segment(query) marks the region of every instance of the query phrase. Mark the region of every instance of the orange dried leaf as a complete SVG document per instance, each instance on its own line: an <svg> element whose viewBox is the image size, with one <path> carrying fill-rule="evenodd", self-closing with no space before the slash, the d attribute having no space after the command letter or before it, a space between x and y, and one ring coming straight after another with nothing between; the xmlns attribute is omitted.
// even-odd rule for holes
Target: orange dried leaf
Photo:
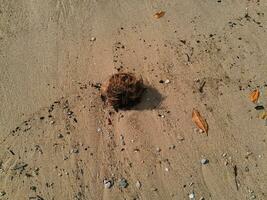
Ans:
<svg viewBox="0 0 267 200"><path fill-rule="evenodd" d="M164 11L160 11L156 13L155 12L154 16L157 20L158 19L164 16L165 14L165 12Z"/></svg>
<svg viewBox="0 0 267 200"><path fill-rule="evenodd" d="M252 91L250 95L250 100L254 103L256 103L258 101L260 94L259 90L257 89L253 91Z"/></svg>
<svg viewBox="0 0 267 200"><path fill-rule="evenodd" d="M192 120L197 126L199 128L205 132L206 133L208 133L208 125L205 119L200 115L199 111L198 111L195 109L193 109L192 116Z"/></svg>

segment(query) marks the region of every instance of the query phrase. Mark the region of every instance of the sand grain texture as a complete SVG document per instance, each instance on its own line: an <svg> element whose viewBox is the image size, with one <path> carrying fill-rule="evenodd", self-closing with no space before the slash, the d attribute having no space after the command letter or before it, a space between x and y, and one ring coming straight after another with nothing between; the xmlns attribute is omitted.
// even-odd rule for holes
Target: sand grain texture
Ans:
<svg viewBox="0 0 267 200"><path fill-rule="evenodd" d="M252 199L253 195L262 200L267 198L266 126L264 121L257 118L259 113L248 97L251 92L258 88L261 94L257 103L266 107L267 97L267 42L266 38L267 24L267 1L228 0L216 1L197 1L193 0L179 1L134 1L130 0L116 1L103 1L99 0L85 1L63 0L34 1L26 0L0 0L0 185L1 199L18 200L38 199L53 200L101 200L122 200L127 199L154 200L189 199L188 195L194 192L196 199L230 200ZM93 85L100 83L116 71L133 72L142 76L148 88L141 103L131 110L115 112L101 101L99 92ZM209 135L197 134L191 118L193 108L198 108L209 124ZM127 188L119 189L118 184L119 178L125 178L129 184ZM113 180L115 184L109 189L104 189L103 179ZM164 10L165 15L155 20L154 14ZM203 158L209 159L209 164L203 165L199 162ZM141 184L141 188L135 187L138 180Z"/></svg>

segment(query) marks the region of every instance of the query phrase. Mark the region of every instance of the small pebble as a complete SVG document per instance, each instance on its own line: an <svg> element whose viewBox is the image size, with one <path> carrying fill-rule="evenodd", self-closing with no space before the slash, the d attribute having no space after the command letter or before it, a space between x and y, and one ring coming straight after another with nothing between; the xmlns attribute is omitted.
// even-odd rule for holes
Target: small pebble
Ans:
<svg viewBox="0 0 267 200"><path fill-rule="evenodd" d="M195 195L196 194L193 193L189 194L189 198L190 200L194 200L195 199Z"/></svg>
<svg viewBox="0 0 267 200"><path fill-rule="evenodd" d="M168 79L166 79L164 83L166 84L170 83L170 80Z"/></svg>
<svg viewBox="0 0 267 200"><path fill-rule="evenodd" d="M7 193L5 191L1 191L0 194L0 196L3 196Z"/></svg>
<svg viewBox="0 0 267 200"><path fill-rule="evenodd" d="M101 128L99 126L97 129L98 134L99 133L101 132Z"/></svg>
<svg viewBox="0 0 267 200"><path fill-rule="evenodd" d="M54 124L56 122L54 121L50 121L50 124Z"/></svg>
<svg viewBox="0 0 267 200"><path fill-rule="evenodd" d="M205 200L205 198L204 197L200 197L200 199L198 200Z"/></svg>
<svg viewBox="0 0 267 200"><path fill-rule="evenodd" d="M225 157L227 156L227 153L223 153L222 156Z"/></svg>
<svg viewBox="0 0 267 200"><path fill-rule="evenodd" d="M70 153L79 153L79 152L78 148L75 148L71 149Z"/></svg>
<svg viewBox="0 0 267 200"><path fill-rule="evenodd" d="M30 190L36 191L37 189L37 187L35 186L30 186Z"/></svg>
<svg viewBox="0 0 267 200"><path fill-rule="evenodd" d="M139 190L141 187L141 182L139 181L136 182L136 186Z"/></svg>
<svg viewBox="0 0 267 200"><path fill-rule="evenodd" d="M180 135L178 135L177 138L179 141L183 141L184 139L184 137Z"/></svg>
<svg viewBox="0 0 267 200"><path fill-rule="evenodd" d="M57 136L59 138L63 138L63 136L60 132Z"/></svg>
<svg viewBox="0 0 267 200"><path fill-rule="evenodd" d="M95 41L96 39L96 37L91 37L90 41Z"/></svg>
<svg viewBox="0 0 267 200"><path fill-rule="evenodd" d="M165 170L167 173L169 170L169 168L166 167Z"/></svg>
<svg viewBox="0 0 267 200"><path fill-rule="evenodd" d="M202 159L201 160L201 164L204 165L209 163L209 160L204 158Z"/></svg>
<svg viewBox="0 0 267 200"><path fill-rule="evenodd" d="M152 186L151 191L157 191L158 189L154 187L153 188Z"/></svg>
<svg viewBox="0 0 267 200"><path fill-rule="evenodd" d="M160 152L161 150L158 146L156 149L157 152Z"/></svg>
<svg viewBox="0 0 267 200"><path fill-rule="evenodd" d="M110 180L104 180L104 188L109 189L113 186L113 182Z"/></svg>
<svg viewBox="0 0 267 200"><path fill-rule="evenodd" d="M252 199L256 199L256 197L257 196L253 195L249 198Z"/></svg>
<svg viewBox="0 0 267 200"><path fill-rule="evenodd" d="M126 179L124 178L123 178L119 180L119 187L122 188L126 188L128 185L128 183Z"/></svg>

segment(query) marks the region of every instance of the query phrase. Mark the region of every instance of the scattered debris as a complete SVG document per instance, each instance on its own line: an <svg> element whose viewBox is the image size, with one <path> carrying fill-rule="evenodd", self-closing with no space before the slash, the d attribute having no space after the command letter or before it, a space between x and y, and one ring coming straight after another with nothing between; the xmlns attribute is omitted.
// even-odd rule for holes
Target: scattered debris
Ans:
<svg viewBox="0 0 267 200"><path fill-rule="evenodd" d="M192 120L198 127L199 128L206 133L208 133L208 125L205 119L200 115L199 111L198 111L195 109L193 109L192 116Z"/></svg>
<svg viewBox="0 0 267 200"><path fill-rule="evenodd" d="M156 12L154 15L155 18L158 19L164 16L165 14L165 12L163 11L158 11L160 12Z"/></svg>

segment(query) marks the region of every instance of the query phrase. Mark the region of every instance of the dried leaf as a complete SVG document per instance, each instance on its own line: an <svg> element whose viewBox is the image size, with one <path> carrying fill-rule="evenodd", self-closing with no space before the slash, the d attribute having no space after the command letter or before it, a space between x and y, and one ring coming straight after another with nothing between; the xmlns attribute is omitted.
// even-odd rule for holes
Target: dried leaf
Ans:
<svg viewBox="0 0 267 200"><path fill-rule="evenodd" d="M160 11L156 13L155 12L154 16L157 20L158 19L164 16L165 14L165 12L164 11Z"/></svg>
<svg viewBox="0 0 267 200"><path fill-rule="evenodd" d="M195 109L193 109L192 116L192 120L197 126L199 128L205 132L206 133L208 133L208 125L205 119L200 115L199 111L198 111Z"/></svg>
<svg viewBox="0 0 267 200"><path fill-rule="evenodd" d="M265 111L261 113L260 112L259 117L261 119L266 119L267 117L267 112Z"/></svg>
<svg viewBox="0 0 267 200"><path fill-rule="evenodd" d="M258 101L260 94L259 90L258 89L254 90L253 92L251 92L250 96L250 100L254 103L256 103Z"/></svg>

